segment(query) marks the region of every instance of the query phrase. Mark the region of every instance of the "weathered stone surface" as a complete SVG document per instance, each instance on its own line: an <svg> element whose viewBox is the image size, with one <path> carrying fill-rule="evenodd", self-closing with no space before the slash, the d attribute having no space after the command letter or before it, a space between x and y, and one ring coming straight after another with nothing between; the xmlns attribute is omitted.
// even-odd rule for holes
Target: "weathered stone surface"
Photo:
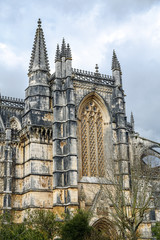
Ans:
<svg viewBox="0 0 160 240"><path fill-rule="evenodd" d="M70 48L63 40L61 53L57 47L54 75L50 75L44 38L42 34L42 29L38 27L35 38L34 47L29 70L29 85L26 90L25 101L19 99L4 97L0 97L0 210L13 210L15 221L22 222L27 208L40 208L51 209L59 216L66 210L74 211L79 207L93 210L92 223L104 217L109 221L113 220L108 216L110 206L101 187L112 186L111 181L107 176L113 176L113 171L122 176L124 189L129 196L130 188L130 170L135 167L138 162L141 166L143 156L152 155L160 158L159 154L154 151L153 147L160 147L160 144L140 137L134 130L134 119L132 113L131 122L127 122L125 107L124 92L122 86L122 76L120 65L114 51L112 65L112 76L108 76L98 73L98 66L95 73L76 69L72 69L72 60ZM151 237L151 219L148 217L141 226L140 230L144 237ZM156 220L160 221L159 200L158 195L160 191L157 187L157 205L151 207L155 212Z"/></svg>

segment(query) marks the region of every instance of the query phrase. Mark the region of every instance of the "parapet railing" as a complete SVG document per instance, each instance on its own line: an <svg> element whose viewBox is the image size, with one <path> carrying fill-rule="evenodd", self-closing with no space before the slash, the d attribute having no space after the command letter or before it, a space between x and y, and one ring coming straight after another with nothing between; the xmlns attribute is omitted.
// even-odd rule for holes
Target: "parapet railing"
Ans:
<svg viewBox="0 0 160 240"><path fill-rule="evenodd" d="M74 79L84 81L95 83L97 83L105 85L114 85L114 80L112 76L107 75L98 73L99 72L94 72L86 71L74 68L73 67L72 72L74 76Z"/></svg>
<svg viewBox="0 0 160 240"><path fill-rule="evenodd" d="M0 96L0 105L3 106L10 107L19 108L23 109L24 107L24 101L23 99L15 98L4 96Z"/></svg>

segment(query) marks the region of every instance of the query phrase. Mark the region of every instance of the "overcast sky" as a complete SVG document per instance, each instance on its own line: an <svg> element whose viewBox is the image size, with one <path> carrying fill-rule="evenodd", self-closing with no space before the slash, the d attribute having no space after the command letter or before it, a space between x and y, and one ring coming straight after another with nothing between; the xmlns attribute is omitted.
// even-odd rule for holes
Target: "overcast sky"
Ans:
<svg viewBox="0 0 160 240"><path fill-rule="evenodd" d="M126 110L129 122L131 110L133 112L135 120L135 129L142 136L160 142L160 0L150 0L44 0L0 0L0 86L1 95L24 98L24 90L28 84L28 79L27 75L31 52L38 18L41 18L49 57L51 71L53 74L56 44L61 43L63 36L69 42L72 50L73 62L73 67L93 72L96 62L99 66L99 71L104 74L111 75L111 65L113 48L115 49L122 68L123 86L126 95Z"/></svg>

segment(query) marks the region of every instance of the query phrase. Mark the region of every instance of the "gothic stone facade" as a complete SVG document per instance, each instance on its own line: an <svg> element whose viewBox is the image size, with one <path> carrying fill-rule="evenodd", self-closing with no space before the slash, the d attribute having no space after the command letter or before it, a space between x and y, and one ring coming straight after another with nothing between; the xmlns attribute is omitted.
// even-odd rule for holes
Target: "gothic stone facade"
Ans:
<svg viewBox="0 0 160 240"><path fill-rule="evenodd" d="M115 52L113 52L112 65L112 76L107 76L99 73L97 64L94 73L72 68L72 60L70 46L63 40L61 50L57 44L55 63L55 73L50 74L47 54L45 42L40 20L39 19L34 42L28 75L29 77L29 85L25 92L25 100L7 97L1 97L0 102L0 206L1 210L11 210L14 214L16 221L22 221L25 214L25 210L31 208L36 208L53 209L55 213L59 215L68 209L72 211L80 207L88 209L91 208L94 213L92 223L107 218L108 209L108 205L101 193L101 185L107 184L107 172L118 164L120 166L120 172L123 176L125 180L125 187L129 189L129 168L134 165L134 159L141 158L147 150L152 155L153 147L160 147L158 143L142 138L134 130L134 122L133 115L131 115L131 121L128 123L125 111L125 97L122 85L122 75L120 66ZM144 231L148 231L151 221L150 220L142 227L145 237L149 235ZM158 218L158 210L156 210L156 217Z"/></svg>

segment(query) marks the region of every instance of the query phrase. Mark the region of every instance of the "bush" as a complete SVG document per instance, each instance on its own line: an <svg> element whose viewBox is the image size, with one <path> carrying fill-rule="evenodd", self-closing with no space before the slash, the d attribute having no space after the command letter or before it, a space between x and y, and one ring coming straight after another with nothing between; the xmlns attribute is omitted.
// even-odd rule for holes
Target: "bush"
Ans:
<svg viewBox="0 0 160 240"><path fill-rule="evenodd" d="M64 222L61 227L61 234L62 240L84 240L85 236L89 235L91 233L91 229L92 229L89 225L89 220L90 216L89 213L81 210L78 210L76 214L72 217L68 214L66 217Z"/></svg>
<svg viewBox="0 0 160 240"><path fill-rule="evenodd" d="M152 227L152 232L153 236L157 238L157 240L160 240L160 222L158 222L153 226Z"/></svg>
<svg viewBox="0 0 160 240"><path fill-rule="evenodd" d="M57 232L57 223L55 220L55 216L52 211L38 210L34 210L36 211L32 211L28 212L28 216L23 223L14 223L10 213L1 214L0 217L0 240L46 240L53 239Z"/></svg>

